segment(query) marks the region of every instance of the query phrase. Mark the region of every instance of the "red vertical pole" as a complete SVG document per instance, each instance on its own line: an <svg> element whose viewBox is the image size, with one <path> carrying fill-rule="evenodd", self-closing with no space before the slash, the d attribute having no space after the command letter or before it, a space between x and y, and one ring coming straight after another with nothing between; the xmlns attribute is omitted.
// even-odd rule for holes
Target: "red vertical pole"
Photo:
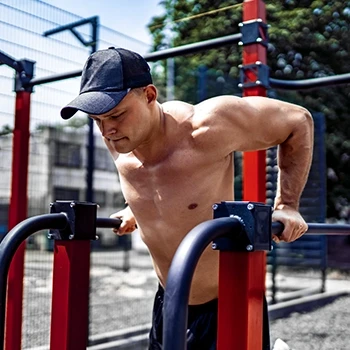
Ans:
<svg viewBox="0 0 350 350"><path fill-rule="evenodd" d="M30 98L31 92L27 91L20 91L16 94L15 117L15 127L13 133L12 183L11 186L11 199L9 209L9 231L20 222L27 218L27 189L28 169L29 147L29 131L30 109ZM10 350L21 350L22 316L24 263L25 243L21 244L12 261L9 272L8 279L7 301L5 335L5 349Z"/></svg>
<svg viewBox="0 0 350 350"><path fill-rule="evenodd" d="M265 289L265 252L240 253L230 252L220 252L219 291L218 338L217 346L218 350L262 350L262 329L263 301ZM243 179L243 201L266 202L265 188L265 152L244 152ZM265 4L263 0L245 0L243 4L243 21L255 20L260 18L264 22L266 21ZM266 64L266 48L260 44L253 44L243 47L243 65L259 62ZM244 90L244 96L266 96L266 89L261 86L255 86Z"/></svg>
<svg viewBox="0 0 350 350"><path fill-rule="evenodd" d="M90 240L80 240L64 241L56 240L54 248L53 283L51 321L51 327L50 350L86 350L88 338L89 306L89 283L90 261Z"/></svg>

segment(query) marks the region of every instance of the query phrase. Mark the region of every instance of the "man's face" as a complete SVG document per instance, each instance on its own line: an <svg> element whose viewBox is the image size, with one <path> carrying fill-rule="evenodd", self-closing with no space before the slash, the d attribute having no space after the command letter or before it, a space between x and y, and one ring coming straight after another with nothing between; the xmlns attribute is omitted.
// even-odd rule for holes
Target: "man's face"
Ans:
<svg viewBox="0 0 350 350"><path fill-rule="evenodd" d="M148 133L150 108L149 108L145 94L143 89L137 91L131 90L115 108L105 114L99 115L89 115L95 121L101 132L105 142L111 153L127 153L132 151L145 141Z"/></svg>

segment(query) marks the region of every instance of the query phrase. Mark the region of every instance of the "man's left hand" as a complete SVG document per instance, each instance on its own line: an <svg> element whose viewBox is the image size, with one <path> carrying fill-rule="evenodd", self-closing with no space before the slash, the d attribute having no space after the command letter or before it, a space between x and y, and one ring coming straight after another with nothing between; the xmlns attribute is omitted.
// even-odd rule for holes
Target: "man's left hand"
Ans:
<svg viewBox="0 0 350 350"><path fill-rule="evenodd" d="M299 238L306 232L308 228L307 224L299 212L299 211L287 205L280 205L273 211L272 218L272 222L280 222L284 225L284 229L282 233L278 235L273 235L272 238L277 244L281 241L288 242L292 242Z"/></svg>

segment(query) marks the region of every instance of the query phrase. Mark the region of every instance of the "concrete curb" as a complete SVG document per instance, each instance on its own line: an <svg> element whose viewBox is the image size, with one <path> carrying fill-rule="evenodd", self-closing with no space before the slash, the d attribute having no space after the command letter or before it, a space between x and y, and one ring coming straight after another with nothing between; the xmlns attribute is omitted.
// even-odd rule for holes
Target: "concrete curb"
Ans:
<svg viewBox="0 0 350 350"><path fill-rule="evenodd" d="M326 305L327 304L332 302L338 298L344 296L348 296L350 293L350 291L340 291L336 292L329 292L321 293L296 299L297 300L291 300L273 305L268 306L269 313L269 317L270 321L280 318L284 318L295 312L309 312L315 309Z"/></svg>
<svg viewBox="0 0 350 350"><path fill-rule="evenodd" d="M139 337L149 333L152 324L144 324L119 330L100 334L89 337L89 345L88 349L95 349L95 346L108 342L113 342L120 341L124 343L124 341L129 339L134 338L138 339Z"/></svg>
<svg viewBox="0 0 350 350"><path fill-rule="evenodd" d="M149 336L148 331L146 334L142 334L125 339L122 339L105 343L100 343L102 344L92 346L87 348L87 350L125 350L146 349L148 346Z"/></svg>

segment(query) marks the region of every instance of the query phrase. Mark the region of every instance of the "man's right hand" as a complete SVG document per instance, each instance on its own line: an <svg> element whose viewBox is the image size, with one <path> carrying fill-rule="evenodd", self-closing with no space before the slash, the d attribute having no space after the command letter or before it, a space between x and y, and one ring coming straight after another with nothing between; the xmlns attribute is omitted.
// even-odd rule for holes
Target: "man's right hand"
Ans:
<svg viewBox="0 0 350 350"><path fill-rule="evenodd" d="M134 216L130 208L126 206L126 208L122 210L111 215L110 214L110 218L119 218L122 220L121 224L119 228L112 228L113 232L120 236L129 233L133 232L137 227L136 221Z"/></svg>

